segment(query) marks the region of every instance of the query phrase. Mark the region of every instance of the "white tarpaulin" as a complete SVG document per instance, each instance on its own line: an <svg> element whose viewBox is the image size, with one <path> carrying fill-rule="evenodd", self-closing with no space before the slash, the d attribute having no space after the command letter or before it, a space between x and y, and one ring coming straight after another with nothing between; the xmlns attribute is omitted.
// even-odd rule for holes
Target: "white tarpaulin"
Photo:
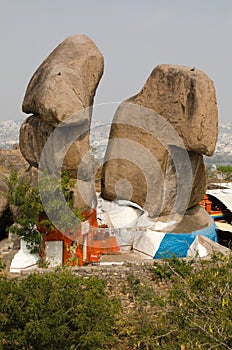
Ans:
<svg viewBox="0 0 232 350"><path fill-rule="evenodd" d="M174 225L176 221L171 221L166 223L159 221L156 222L149 220L147 213L140 207L136 204L128 201L118 201L112 202L101 199L99 199L97 213L101 223L107 224L111 236L115 235L115 237L121 250L130 249L136 251L145 257L149 258L166 258L174 256L181 257L193 256L193 254L203 257L208 254L207 249L200 242L198 236L203 236L208 238L212 241L217 242L217 230L214 222L209 216L209 224L205 228L188 233L178 233L168 232L169 227Z"/></svg>

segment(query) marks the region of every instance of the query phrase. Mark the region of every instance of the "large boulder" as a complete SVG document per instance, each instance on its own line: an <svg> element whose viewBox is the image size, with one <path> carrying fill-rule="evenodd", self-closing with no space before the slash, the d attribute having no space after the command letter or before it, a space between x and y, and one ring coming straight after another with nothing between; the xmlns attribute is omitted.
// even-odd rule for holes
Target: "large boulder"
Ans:
<svg viewBox="0 0 232 350"><path fill-rule="evenodd" d="M164 173L166 168L168 151L159 139L158 139L151 133L154 128L154 114L147 115L146 122L143 127L143 111L134 105L126 104L122 104L117 111L111 126L110 136L105 156L103 167L101 192L103 198L108 200L125 199L136 203L148 211L151 216L158 215L162 205Z"/></svg>
<svg viewBox="0 0 232 350"><path fill-rule="evenodd" d="M214 152L217 140L218 130L218 113L215 90L213 82L205 73L198 69L182 66L163 64L157 66L152 72L141 91L136 95L126 101L137 104L152 109L164 117L173 125L184 142L186 149L210 156Z"/></svg>
<svg viewBox="0 0 232 350"><path fill-rule="evenodd" d="M215 147L217 138L217 107L214 87L212 82L203 72L186 67L178 66L160 65L154 69L140 93L122 103L116 111L111 128L109 140L104 161L101 190L103 198L107 200L125 199L133 201L148 211L150 217L180 213L196 205L204 196L206 188L206 174L202 154L212 155Z"/></svg>
<svg viewBox="0 0 232 350"><path fill-rule="evenodd" d="M55 120L62 121L68 117L87 107L92 106L96 89L103 73L103 57L99 50L91 39L84 35L75 35L67 38L47 57L35 72L27 88L23 103L23 111L28 114L33 114L43 116L43 119L54 124Z"/></svg>
<svg viewBox="0 0 232 350"><path fill-rule="evenodd" d="M67 38L48 56L35 72L28 85L23 102L22 108L25 113L32 114L23 124L20 131L20 148L25 158L32 167L36 167L42 170L46 169L50 173L55 173L59 174L61 170L66 170L71 178L83 181L84 187L88 193L88 199L91 194L93 199L86 202L91 203L96 202L94 193L88 188L92 188L92 181L94 174L94 168L90 154L89 135L92 113L92 107L96 90L103 73L104 64L102 55L91 39L84 35L75 35ZM86 208L80 195L75 190L75 207Z"/></svg>
<svg viewBox="0 0 232 350"><path fill-rule="evenodd" d="M110 137L103 166L101 193L104 199L110 200L125 199L136 203L149 212L150 217L156 217L160 215L169 215L170 213L183 212L188 208L192 207L203 199L206 189L206 173L202 155L192 151L187 151L180 147L172 145L168 145L170 139L169 134L173 129L163 127L159 132L159 137L157 138L151 133L154 126L158 126L156 122L157 116L153 115L154 118L146 118L144 129L141 126L142 120L140 114L138 117L140 127L135 127L136 113L133 113L134 120L132 125L120 123L120 117L125 118L126 113L121 113L115 118L111 128ZM163 142L166 137L167 143Z"/></svg>

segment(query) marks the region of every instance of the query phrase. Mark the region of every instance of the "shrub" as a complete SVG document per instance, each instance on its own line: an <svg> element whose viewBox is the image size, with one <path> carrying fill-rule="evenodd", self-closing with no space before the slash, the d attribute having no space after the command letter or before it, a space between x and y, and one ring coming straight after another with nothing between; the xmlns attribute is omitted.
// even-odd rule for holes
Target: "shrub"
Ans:
<svg viewBox="0 0 232 350"><path fill-rule="evenodd" d="M1 272L5 269L6 265L2 260L0 257L0 272Z"/></svg>
<svg viewBox="0 0 232 350"><path fill-rule="evenodd" d="M154 350L158 349L169 350L232 350L232 318L231 294L232 274L232 255L224 256L216 255L209 261L199 260L194 262L173 258L162 262L156 261L152 267L146 267L147 274L145 281L132 274L126 279L119 290L128 301L121 312L119 301L110 298L105 291L105 282L94 277L85 279L76 277L69 270L63 269L41 275L33 274L20 282L16 279L8 280L4 277L0 277L0 349L7 350L21 349L26 350L49 349L68 350L83 349L88 350L107 349L118 350L139 349Z"/></svg>
<svg viewBox="0 0 232 350"><path fill-rule="evenodd" d="M137 280L130 277L129 286L133 287L131 291L127 289L126 293L133 296L134 305L120 324L121 330L121 336L131 349L198 350L215 350L232 349L232 317L231 289L232 279L232 256L218 256L209 261L187 262L189 261L173 258L160 263L156 261L150 270L153 274L155 283L151 291L151 286L144 285Z"/></svg>
<svg viewBox="0 0 232 350"><path fill-rule="evenodd" d="M85 279L74 276L70 271L61 270L56 272L40 274L32 274L21 281L15 279L9 280L0 277L0 348L12 350L17 349L36 349L41 350L58 349L62 350L69 349L108 349L114 340L114 328L115 316L119 311L119 303L109 298L105 292L105 282L93 277Z"/></svg>

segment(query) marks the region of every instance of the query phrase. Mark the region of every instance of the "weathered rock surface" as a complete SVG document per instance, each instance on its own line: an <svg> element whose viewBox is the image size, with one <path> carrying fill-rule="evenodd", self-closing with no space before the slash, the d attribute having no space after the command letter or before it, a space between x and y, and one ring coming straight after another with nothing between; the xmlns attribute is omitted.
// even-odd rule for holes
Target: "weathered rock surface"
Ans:
<svg viewBox="0 0 232 350"><path fill-rule="evenodd" d="M117 144L113 143L108 148L108 155L111 159L105 162L103 167L102 188L102 198L109 200L124 199L129 200L138 204L147 211L151 217L162 215L168 215L172 212L182 212L186 209L194 206L203 198L206 190L206 174L202 156L194 152L188 152L186 156L189 156L189 164L177 165L183 168L178 170L182 173L177 176L175 166L171 157L162 147L156 149L157 158L152 159L146 158L146 154L140 154L140 162L129 159L123 156L115 159L112 155ZM188 179L188 172L193 174L192 179ZM163 158L158 159L159 155L162 155L163 150ZM184 152L180 148L178 152Z"/></svg>
<svg viewBox="0 0 232 350"><path fill-rule="evenodd" d="M206 188L206 176L202 154L212 155L217 139L217 106L213 82L202 72L198 70L192 70L188 67L164 65L160 65L154 69L140 93L130 98L121 104L115 114L111 128L110 137L106 152L102 178L102 198L109 200L122 199L131 200L147 210L151 217L173 213L180 213L194 206L203 198Z"/></svg>
<svg viewBox="0 0 232 350"><path fill-rule="evenodd" d="M1 148L0 153L0 173L8 178L12 171L16 171L19 175L23 173L28 167L28 164L24 158L20 150L21 149L3 150Z"/></svg>
<svg viewBox="0 0 232 350"><path fill-rule="evenodd" d="M103 73L103 56L90 38L84 35L75 35L67 38L57 47L52 52L39 67L34 74L27 88L23 103L23 111L28 114L34 114L42 116L44 120L51 122L54 126L54 120L62 121L66 118L78 112L79 111L92 105L96 89Z"/></svg>
<svg viewBox="0 0 232 350"><path fill-rule="evenodd" d="M97 202L96 192L95 190L94 181L89 181L77 180L74 190L74 208L78 208L81 212L85 212L89 210L91 208L96 208Z"/></svg>
<svg viewBox="0 0 232 350"><path fill-rule="evenodd" d="M47 57L34 74L27 88L23 103L23 111L26 113L34 113L23 124L20 131L20 147L24 156L31 166L38 167L41 159L41 155L45 145L47 146L43 154L43 165L52 171L60 166L67 171L72 178L78 178L84 181L90 180L93 175L93 171L91 169L90 162L82 159L89 151L89 132L91 120L92 106L96 89L102 76L104 63L102 55L93 42L86 35L76 35L67 38ZM51 143L46 144L50 135L52 135ZM81 163L81 170L78 169Z"/></svg>
<svg viewBox="0 0 232 350"><path fill-rule="evenodd" d="M218 130L218 113L215 90L213 82L205 73L198 69L192 69L186 66L168 65L163 64L157 66L152 72L141 91L136 95L126 101L141 105L145 107L150 108L166 118L174 127L182 138L187 149L193 151L210 156L214 152L217 140Z"/></svg>
<svg viewBox="0 0 232 350"><path fill-rule="evenodd" d="M32 166L38 167L42 151L47 140L50 135L54 130L55 126L44 121L40 116L36 115L31 115L33 116L28 117L21 126L19 139L20 149L24 157L28 162Z"/></svg>
<svg viewBox="0 0 232 350"><path fill-rule="evenodd" d="M119 110L119 114L115 115L114 122L111 127L110 137L106 153L103 167L102 184L102 197L107 200L124 199L132 201L138 204L149 212L151 216L158 215L162 205L162 185L164 181L164 173L166 166L168 152L159 140L156 139L148 130L152 130L153 120L149 115L145 128L141 128L141 117L140 113L133 113L134 123L129 123L130 117L127 125L124 119L127 114L123 113ZM125 106L126 109L122 108L123 112L130 111L130 106Z"/></svg>
<svg viewBox="0 0 232 350"><path fill-rule="evenodd" d="M185 214L174 228L172 233L190 233L207 227L213 223L213 220L208 214L201 206L197 205L196 205L191 208L187 210Z"/></svg>
<svg viewBox="0 0 232 350"><path fill-rule="evenodd" d="M181 165L183 149L178 149L174 151L179 153L174 157L180 162L173 162L173 151L171 156L169 155L167 159L167 163L164 176L165 180L163 186L163 200L162 204L161 215L169 215L170 211L177 212L181 212L198 204L203 198L207 188L207 183L205 165L204 166L203 156L193 151L188 151L189 162L186 164L184 159ZM180 176L177 176L176 165L180 170ZM190 180L189 175L192 174L192 178ZM187 198L189 202L185 201ZM184 203L184 206L181 205Z"/></svg>
<svg viewBox="0 0 232 350"><path fill-rule="evenodd" d="M190 150L189 154L191 161L193 173L193 180L192 191L188 208L190 208L196 205L203 199L207 189L207 185L206 168L204 162L203 156Z"/></svg>
<svg viewBox="0 0 232 350"><path fill-rule="evenodd" d="M86 122L81 124L77 123L76 126L73 122L72 126L59 126L55 128L52 124L46 122L39 115L32 115L25 120L20 129L20 148L22 153L31 166L36 167L40 165L46 167L52 171L61 164L65 170L67 170L69 174L72 178L76 178L78 174L81 179L86 180L90 178L90 162L82 161L82 158L87 154L88 156L89 146L89 130ZM52 136L49 142L44 149L44 147L49 137ZM81 163L81 168L78 172L78 168ZM43 159L40 158L43 151ZM40 164L40 159L43 163ZM92 170L91 177L93 174Z"/></svg>
<svg viewBox="0 0 232 350"><path fill-rule="evenodd" d="M206 182L205 169L203 161L203 156L193 151L186 151L182 140L178 135L170 124L162 117L156 113L129 103L123 103L118 109L115 115L111 128L110 137L105 157L105 161L103 166L102 183L102 194L103 198L108 200L123 199L130 200L138 204L147 211L151 217L162 215L167 215L171 212L182 212L198 203L203 198L206 188Z"/></svg>
<svg viewBox="0 0 232 350"><path fill-rule="evenodd" d="M67 171L70 177L82 181L88 203L95 202L96 193L91 190L94 173L92 160L89 154L89 134L92 112L92 106L96 90L103 73L104 64L102 55L91 39L84 35L75 35L67 38L48 56L35 72L27 88L22 106L24 113L33 113L23 124L20 131L20 148L25 158L31 166L46 169L50 172L57 173L62 169ZM75 205L79 208L86 207L78 191L75 191ZM92 200L88 200L92 194Z"/></svg>

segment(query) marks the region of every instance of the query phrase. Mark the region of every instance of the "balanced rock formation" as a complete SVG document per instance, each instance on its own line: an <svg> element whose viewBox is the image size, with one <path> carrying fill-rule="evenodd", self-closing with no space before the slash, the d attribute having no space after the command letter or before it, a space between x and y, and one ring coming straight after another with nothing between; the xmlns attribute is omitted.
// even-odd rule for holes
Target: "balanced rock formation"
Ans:
<svg viewBox="0 0 232 350"><path fill-rule="evenodd" d="M184 142L186 149L210 156L213 154L217 140L218 130L218 113L215 90L213 82L205 73L198 69L193 69L189 67L163 64L156 67L152 72L141 91L135 96L126 101L133 103L152 109L165 118L172 124Z"/></svg>
<svg viewBox="0 0 232 350"><path fill-rule="evenodd" d="M92 106L96 89L103 73L103 57L96 46L91 39L84 35L75 35L67 38L48 56L35 72L27 88L23 103L23 111L28 114L35 114L43 117L43 120L50 122L54 125L57 121L61 121L85 108Z"/></svg>
<svg viewBox="0 0 232 350"><path fill-rule="evenodd" d="M103 73L104 64L102 55L91 39L84 35L74 35L63 41L44 61L35 72L27 88L23 102L23 110L25 113L32 114L23 124L20 131L20 150L31 166L38 167L42 170L46 168L50 172L54 173L59 172L61 168L67 171L72 178L89 183L85 187L94 186L93 179L93 166L90 166L91 158L89 155L89 134L92 110L92 106L96 89ZM83 212L89 208L89 204L83 205L84 199L80 203L77 199L76 204ZM92 201L96 201L95 197Z"/></svg>
<svg viewBox="0 0 232 350"><path fill-rule="evenodd" d="M204 73L197 69L193 70L189 67L166 65L160 65L154 69L141 91L121 104L115 114L112 125L103 168L102 183L102 197L108 200L123 199L133 201L148 211L150 217L154 217L184 212L195 205L203 198L206 188L206 179L203 155L212 155L216 145L217 137L217 106L213 82Z"/></svg>

